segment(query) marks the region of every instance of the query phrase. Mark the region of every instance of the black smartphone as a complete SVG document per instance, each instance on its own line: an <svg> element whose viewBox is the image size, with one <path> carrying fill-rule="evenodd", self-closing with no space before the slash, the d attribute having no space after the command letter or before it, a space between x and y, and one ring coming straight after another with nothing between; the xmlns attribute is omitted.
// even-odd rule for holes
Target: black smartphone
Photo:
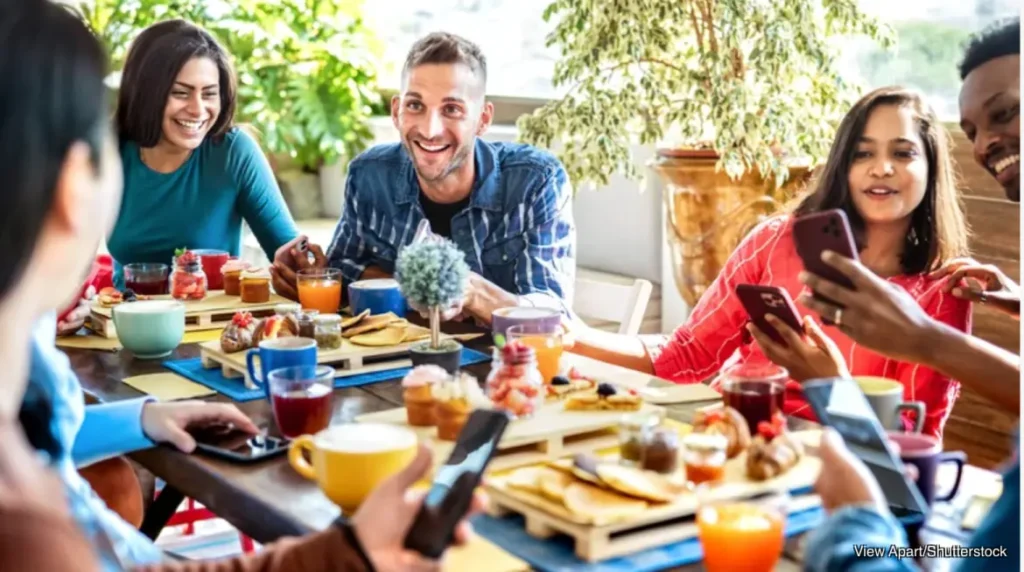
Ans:
<svg viewBox="0 0 1024 572"><path fill-rule="evenodd" d="M416 551L428 558L438 559L452 543L454 530L469 509L474 493L488 464L496 451L501 438L511 419L505 412L494 410L474 410L462 430L446 463L437 470L434 480L412 525L404 540L405 548Z"/></svg>
<svg viewBox="0 0 1024 572"><path fill-rule="evenodd" d="M891 447L880 422L859 386L851 379L837 377L809 381L803 384L803 392L821 424L833 427L843 438L847 446L870 470L878 482L889 503L891 511L905 524L922 521L928 512L928 506L917 486L906 474L904 464L895 450Z"/></svg>
<svg viewBox="0 0 1024 572"><path fill-rule="evenodd" d="M285 439L265 434L267 430L262 430L260 434L254 435L223 425L189 428L189 433L196 439L197 449L210 455L236 462L246 463L255 462L274 457L287 452L290 442Z"/></svg>

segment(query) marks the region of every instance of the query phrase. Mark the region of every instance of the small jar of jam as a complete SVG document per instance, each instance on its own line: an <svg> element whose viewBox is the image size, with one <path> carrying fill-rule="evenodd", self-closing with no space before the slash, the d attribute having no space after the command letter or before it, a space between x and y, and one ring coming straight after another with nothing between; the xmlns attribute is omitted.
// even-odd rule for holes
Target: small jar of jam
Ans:
<svg viewBox="0 0 1024 572"><path fill-rule="evenodd" d="M285 317L289 315L295 315L297 317L301 309L301 305L297 303L283 303L275 305L275 314L279 316Z"/></svg>
<svg viewBox="0 0 1024 572"><path fill-rule="evenodd" d="M495 409L504 411L516 419L530 418L544 403L546 396L544 389L544 380L538 368L536 350L517 340L513 340L503 346L500 350L496 348L493 354L492 368L486 380L487 396L492 402Z"/></svg>
<svg viewBox="0 0 1024 572"><path fill-rule="evenodd" d="M680 452L678 431L670 427L658 427L651 430L646 446L642 449L641 469L664 474L671 474L676 472L679 467Z"/></svg>
<svg viewBox="0 0 1024 572"><path fill-rule="evenodd" d="M270 286L271 276L268 270L262 269L250 269L242 272L241 276L240 291L241 301L244 303L267 303L270 299Z"/></svg>
<svg viewBox="0 0 1024 572"><path fill-rule="evenodd" d="M640 466L643 458L643 452L650 438L650 433L660 422L659 416L649 413L635 413L624 415L620 421L619 431L620 443L620 463L629 466Z"/></svg>
<svg viewBox="0 0 1024 572"><path fill-rule="evenodd" d="M690 433L683 441L684 450L683 459L687 481L696 484L721 480L724 476L728 441L725 436L716 434Z"/></svg>
<svg viewBox="0 0 1024 572"><path fill-rule="evenodd" d="M342 345L342 328L341 324L342 320L341 316L337 314L323 314L315 317L315 338L318 350L327 350L340 349Z"/></svg>
<svg viewBox="0 0 1024 572"><path fill-rule="evenodd" d="M221 267L221 273L223 277L224 294L231 296L240 296L241 275L243 271L249 268L249 264L240 260L230 260Z"/></svg>
<svg viewBox="0 0 1024 572"><path fill-rule="evenodd" d="M311 339L315 339L315 327L316 323L315 320L319 313L317 310L302 310L296 315L296 319L298 326L298 336L304 338Z"/></svg>
<svg viewBox="0 0 1024 572"><path fill-rule="evenodd" d="M201 300L205 298L207 291L207 278L197 257L191 251L187 251L175 258L173 270L169 279L169 290L172 297L177 300Z"/></svg>

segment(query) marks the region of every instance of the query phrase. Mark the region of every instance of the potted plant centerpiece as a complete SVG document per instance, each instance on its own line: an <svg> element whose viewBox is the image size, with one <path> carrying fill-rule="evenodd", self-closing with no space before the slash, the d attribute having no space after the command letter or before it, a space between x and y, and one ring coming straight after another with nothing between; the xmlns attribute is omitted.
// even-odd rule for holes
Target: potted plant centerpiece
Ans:
<svg viewBox="0 0 1024 572"><path fill-rule="evenodd" d="M425 364L438 365L453 375L458 372L461 359L462 344L453 339L442 339L440 329L441 313L461 302L468 283L469 269L460 250L450 241L441 239L433 241L414 243L401 248L395 266L395 278L410 306L428 315L431 335L430 339L410 347L410 356L414 366Z"/></svg>
<svg viewBox="0 0 1024 572"><path fill-rule="evenodd" d="M557 23L547 40L563 57L556 63L553 81L565 95L520 118L518 126L522 141L556 149L577 189L588 182L606 185L613 173L640 178L630 147L636 144L652 144L661 147L651 166L664 181L668 223L666 233L672 251L677 285L685 301L692 306L715 277L738 242L755 223L778 210L801 189L811 166L826 155L838 120L848 110L856 90L842 79L836 64L836 39L848 35L864 35L889 45L891 32L863 13L855 0L773 1L660 0L597 2L585 0L554 0L544 14Z"/></svg>

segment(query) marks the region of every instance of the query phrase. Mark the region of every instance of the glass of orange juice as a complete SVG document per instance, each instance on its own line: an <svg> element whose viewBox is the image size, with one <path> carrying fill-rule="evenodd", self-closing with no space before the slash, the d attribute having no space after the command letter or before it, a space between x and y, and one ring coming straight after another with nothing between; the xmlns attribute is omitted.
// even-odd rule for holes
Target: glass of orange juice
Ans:
<svg viewBox="0 0 1024 572"><path fill-rule="evenodd" d="M510 341L516 339L535 349L538 368L545 383L550 383L553 377L559 375L561 358L563 351L562 329L560 325L548 326L537 324L518 324L507 329L506 336Z"/></svg>
<svg viewBox="0 0 1024 572"><path fill-rule="evenodd" d="M789 496L784 492L773 492L753 499L745 498L730 498L714 493L716 488L698 490L699 503L697 515L698 533L704 555L705 569L711 572L729 572L740 570L747 572L771 572L780 558L785 542L784 532Z"/></svg>
<svg viewBox="0 0 1024 572"><path fill-rule="evenodd" d="M305 269L298 272L297 281L299 301L304 310L316 310L323 314L331 314L338 313L341 302L341 288L342 282L340 270L332 268L324 268L322 269Z"/></svg>

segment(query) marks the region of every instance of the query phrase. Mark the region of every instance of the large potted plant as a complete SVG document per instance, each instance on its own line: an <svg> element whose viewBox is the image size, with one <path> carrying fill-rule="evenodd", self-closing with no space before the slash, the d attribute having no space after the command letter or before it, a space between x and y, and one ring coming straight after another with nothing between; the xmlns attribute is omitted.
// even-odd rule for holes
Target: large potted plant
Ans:
<svg viewBox="0 0 1024 572"><path fill-rule="evenodd" d="M395 268L395 278L410 306L428 314L431 335L430 339L410 347L410 355L413 365L432 364L440 366L453 375L458 372L461 360L462 345L454 339L442 339L440 329L441 313L461 302L467 286L469 270L462 253L453 242L442 240L418 242L403 247L397 257Z"/></svg>
<svg viewBox="0 0 1024 572"><path fill-rule="evenodd" d="M854 91L837 72L833 38L860 33L888 45L891 33L858 9L856 0L728 0L618 0L614 1L556 0L547 9L544 17L557 23L547 42L563 55L555 66L554 82L566 94L518 120L520 139L540 146L559 146L557 151L576 187L589 183L606 184L613 173L639 178L630 147L636 143L660 146L652 167L664 179L668 219L667 235L673 254L677 285L685 301L692 306L718 273L726 257L753 224L776 211L803 186L809 167L825 156L838 120L850 105Z"/></svg>

